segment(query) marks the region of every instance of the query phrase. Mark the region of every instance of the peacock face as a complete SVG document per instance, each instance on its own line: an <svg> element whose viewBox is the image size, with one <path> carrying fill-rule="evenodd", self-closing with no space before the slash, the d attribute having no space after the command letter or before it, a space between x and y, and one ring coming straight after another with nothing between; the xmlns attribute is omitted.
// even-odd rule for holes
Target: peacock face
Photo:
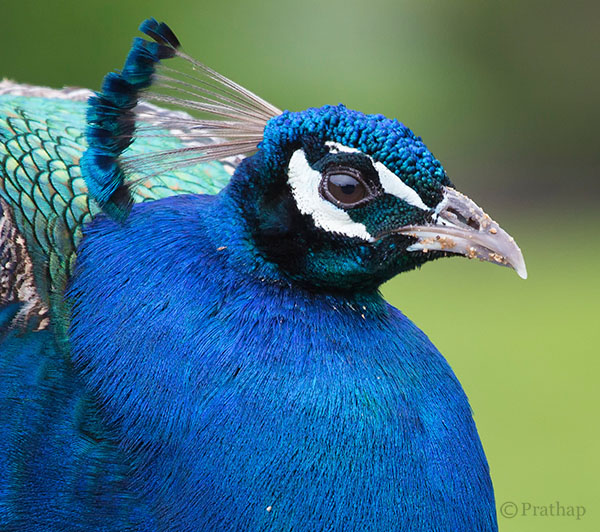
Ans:
<svg viewBox="0 0 600 532"><path fill-rule="evenodd" d="M471 201L454 190L443 168L419 137L399 122L380 115L366 115L338 105L294 113L286 111L268 122L259 152L244 165L247 185L253 190L245 208L252 236L260 252L289 276L305 284L340 289L366 288L378 285L399 273L419 266L426 261L451 254L462 254L511 265L524 276L524 266L520 252L510 237Z"/></svg>

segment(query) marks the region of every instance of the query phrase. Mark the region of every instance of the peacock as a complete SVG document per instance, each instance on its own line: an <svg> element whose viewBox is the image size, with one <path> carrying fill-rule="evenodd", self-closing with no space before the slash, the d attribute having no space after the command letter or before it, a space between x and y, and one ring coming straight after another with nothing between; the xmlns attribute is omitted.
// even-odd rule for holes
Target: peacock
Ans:
<svg viewBox="0 0 600 532"><path fill-rule="evenodd" d="M456 190L442 166L418 136L397 120L332 105L295 112L279 109L183 52L176 36L165 23L144 20L121 71L107 74L98 93L72 88L57 90L5 82L0 83L0 529L23 531L345 531L496 531L497 521L489 469L466 396L447 362L419 328L381 297L379 286L394 276L440 257L461 255L511 267L525 279L525 260L513 239L474 202Z"/></svg>

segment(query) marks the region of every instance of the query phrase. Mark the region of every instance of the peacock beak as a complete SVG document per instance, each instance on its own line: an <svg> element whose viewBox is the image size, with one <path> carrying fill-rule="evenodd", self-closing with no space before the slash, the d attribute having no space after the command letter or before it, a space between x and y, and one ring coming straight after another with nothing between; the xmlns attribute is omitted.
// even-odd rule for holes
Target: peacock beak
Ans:
<svg viewBox="0 0 600 532"><path fill-rule="evenodd" d="M521 278L527 279L527 271L522 253L515 240L494 221L476 204L472 200L450 187L444 187L444 197L435 210L432 224L407 226L394 231L414 237L418 240L408 247L406 251L421 251L438 250L450 253L463 255L471 259L475 258L505 266L512 267Z"/></svg>

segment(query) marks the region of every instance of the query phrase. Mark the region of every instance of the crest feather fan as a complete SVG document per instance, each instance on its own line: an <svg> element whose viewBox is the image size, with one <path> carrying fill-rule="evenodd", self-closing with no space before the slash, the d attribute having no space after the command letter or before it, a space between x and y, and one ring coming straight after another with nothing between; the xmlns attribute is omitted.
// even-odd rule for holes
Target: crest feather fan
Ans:
<svg viewBox="0 0 600 532"><path fill-rule="evenodd" d="M142 22L139 30L152 38L154 42L136 38L121 73L108 73L104 80L101 91L89 99L87 136L89 148L81 162L91 195L106 212L117 219L124 219L132 202L130 190L133 186L167 170L185 167L213 160L220 160L248 155L254 152L261 141L266 123L282 112L253 93L192 58L180 50L180 43L168 26L153 19ZM126 151L135 137L172 137L174 130L186 146L182 148L132 155ZM185 109L190 112L165 112L151 105L140 103L140 99ZM180 58L184 63L184 68L180 69L161 64L161 59Z"/></svg>

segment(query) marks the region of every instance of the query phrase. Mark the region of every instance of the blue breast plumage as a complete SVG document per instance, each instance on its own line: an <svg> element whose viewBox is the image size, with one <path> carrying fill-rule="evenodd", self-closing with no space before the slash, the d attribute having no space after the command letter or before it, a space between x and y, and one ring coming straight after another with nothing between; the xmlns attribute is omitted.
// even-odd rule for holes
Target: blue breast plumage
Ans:
<svg viewBox="0 0 600 532"><path fill-rule="evenodd" d="M170 28L151 19L140 27L153 41L136 40L122 71L108 75L99 94L81 90L54 91L2 82L0 92L0 375L4 385L0 391L0 528L13 530L190 531L492 531L497 529L493 492L488 467L464 392L447 363L423 333L379 294L378 285L396 274L449 254L461 254L511 266L525 277L524 261L513 240L472 201L457 192L424 142L398 121L332 106L298 112L281 111L182 53ZM165 59L193 64L192 74L161 65ZM191 113L162 109L148 101L180 105Z"/></svg>

